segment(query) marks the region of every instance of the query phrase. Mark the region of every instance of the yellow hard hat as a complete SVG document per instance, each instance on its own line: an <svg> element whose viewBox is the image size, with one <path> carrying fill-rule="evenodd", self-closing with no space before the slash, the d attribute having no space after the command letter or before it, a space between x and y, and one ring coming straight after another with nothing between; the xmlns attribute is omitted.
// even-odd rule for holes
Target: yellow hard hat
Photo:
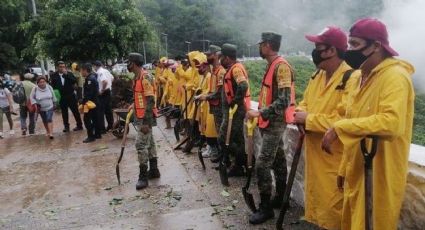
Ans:
<svg viewBox="0 0 425 230"><path fill-rule="evenodd" d="M96 108L96 104L91 101L87 101L84 105L82 104L80 104L78 109L79 109L80 112L84 113L88 113L89 111L90 110Z"/></svg>
<svg viewBox="0 0 425 230"><path fill-rule="evenodd" d="M74 63L72 63L71 67L73 71L76 71L78 65L75 61Z"/></svg>
<svg viewBox="0 0 425 230"><path fill-rule="evenodd" d="M166 63L168 59L167 57L161 57L160 60L161 63Z"/></svg>
<svg viewBox="0 0 425 230"><path fill-rule="evenodd" d="M203 64L208 62L207 60L207 56L203 53L198 53L193 59L197 61L199 64Z"/></svg>

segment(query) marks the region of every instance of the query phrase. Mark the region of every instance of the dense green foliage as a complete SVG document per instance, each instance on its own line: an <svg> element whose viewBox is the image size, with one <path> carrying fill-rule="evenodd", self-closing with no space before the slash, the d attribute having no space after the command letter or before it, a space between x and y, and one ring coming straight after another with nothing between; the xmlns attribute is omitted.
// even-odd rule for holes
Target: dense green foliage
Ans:
<svg viewBox="0 0 425 230"><path fill-rule="evenodd" d="M314 64L308 59L304 57L288 57L287 60L292 65L295 70L296 74L296 95L297 101L301 100L303 92L304 91L311 76L315 70ZM414 125L412 141L413 143L425 146L425 94L420 94L416 96L415 103L415 110ZM266 66L266 61L262 60L260 61L248 61L244 62L249 75L250 84L250 88L253 100L257 100L262 80Z"/></svg>
<svg viewBox="0 0 425 230"><path fill-rule="evenodd" d="M36 35L36 47L45 52L47 56L56 60L62 59L67 60L80 60L84 61L117 57L122 57L135 50L140 42L152 39L148 25L142 13L136 9L132 1L114 0L93 0L89 1L83 0L57 0L48 2L44 11L39 17L38 21L40 28Z"/></svg>

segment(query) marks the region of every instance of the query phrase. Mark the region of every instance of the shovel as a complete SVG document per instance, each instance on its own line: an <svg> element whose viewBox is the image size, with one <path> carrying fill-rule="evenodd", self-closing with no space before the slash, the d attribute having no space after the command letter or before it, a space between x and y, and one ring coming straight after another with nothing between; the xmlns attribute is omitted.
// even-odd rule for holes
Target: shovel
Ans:
<svg viewBox="0 0 425 230"><path fill-rule="evenodd" d="M227 171L226 163L227 163L229 155L229 145L231 133L233 118L233 116L239 106L236 103L233 107L229 108L229 118L226 135L225 146L225 147L222 160L220 162L219 167L219 171L221 183L225 186L229 186Z"/></svg>
<svg viewBox="0 0 425 230"><path fill-rule="evenodd" d="M373 159L377 151L378 137L376 136L369 136L361 140L361 149L364 159L364 167L365 199L365 230L373 230L373 173ZM366 143L366 138L372 138L371 150L369 153Z"/></svg>
<svg viewBox="0 0 425 230"><path fill-rule="evenodd" d="M121 144L121 150L120 155L117 162L116 167L116 173L119 186L120 184L120 172L119 165L122 159L124 151L127 138L127 135L130 121L133 114L133 110L131 109L128 113L126 117L124 132L123 137Z"/></svg>
<svg viewBox="0 0 425 230"><path fill-rule="evenodd" d="M276 229L280 230L284 229L282 227L284 218L286 213L289 208L289 201L292 188L296 173L299 160L301 155L303 142L304 141L305 131L303 126L298 125L298 129L300 133L293 159L290 172L283 199L283 201L279 215L276 225Z"/></svg>
<svg viewBox="0 0 425 230"><path fill-rule="evenodd" d="M247 128L248 144L248 149L247 170L247 179L246 183L244 187L242 187L242 191L245 202L252 212L256 212L256 208L254 199L252 194L248 192L249 186L250 186L252 170L253 152L253 144L254 146L253 139L253 133L258 121L258 117L253 119L249 120L248 119L246 124Z"/></svg>

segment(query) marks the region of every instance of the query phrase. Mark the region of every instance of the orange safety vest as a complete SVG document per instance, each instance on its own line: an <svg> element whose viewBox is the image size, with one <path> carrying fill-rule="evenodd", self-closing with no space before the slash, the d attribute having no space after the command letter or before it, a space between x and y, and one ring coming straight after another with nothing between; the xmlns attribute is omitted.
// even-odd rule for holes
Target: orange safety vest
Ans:
<svg viewBox="0 0 425 230"><path fill-rule="evenodd" d="M284 63L290 66L284 58L279 56L272 62L263 78L262 86L259 97L259 103L258 107L259 111L265 104L265 107L269 106L272 102L273 92L273 77L276 65ZM286 123L293 123L294 117L293 115L295 111L295 84L292 78L291 87L290 104L285 111L285 119ZM266 128L269 124L269 120L263 119L261 115L259 118L258 125L261 128ZM292 70L291 68L291 73L293 73Z"/></svg>
<svg viewBox="0 0 425 230"><path fill-rule="evenodd" d="M241 63L235 63L227 72L225 75L224 80L224 89L227 103L230 104L234 98L233 81L233 76L232 72L235 67L239 67L243 72L246 77L248 77L248 75L244 67ZM244 98L244 102L246 110L249 110L251 107L251 101L249 87L248 88Z"/></svg>
<svg viewBox="0 0 425 230"><path fill-rule="evenodd" d="M225 67L222 67L220 64L217 69L214 71L213 75L214 77L211 76L210 81L209 89L209 93L213 93L213 86L215 86L215 91L217 90L217 86L219 81L218 77L219 72ZM218 99L213 99L215 100L210 100L208 101L210 105L216 106L219 105L220 100ZM215 79L215 83L214 81Z"/></svg>
<svg viewBox="0 0 425 230"><path fill-rule="evenodd" d="M140 119L144 118L145 112L146 97L144 95L143 81L144 77L147 73L146 71L142 70L140 79L135 80L133 88L134 104L134 108L136 117ZM154 103L154 105L153 112L155 117L157 116L157 112L156 103ZM154 93L155 96L155 82L153 87Z"/></svg>

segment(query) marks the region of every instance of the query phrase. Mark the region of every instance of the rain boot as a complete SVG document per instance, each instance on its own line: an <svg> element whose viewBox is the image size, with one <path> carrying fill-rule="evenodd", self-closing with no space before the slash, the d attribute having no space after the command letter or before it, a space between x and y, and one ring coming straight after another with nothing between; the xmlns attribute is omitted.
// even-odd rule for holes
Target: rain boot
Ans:
<svg viewBox="0 0 425 230"><path fill-rule="evenodd" d="M153 158L149 160L149 163L150 167L148 173L149 180L150 179L160 178L160 174L159 170L157 166L157 158Z"/></svg>
<svg viewBox="0 0 425 230"><path fill-rule="evenodd" d="M140 170L139 174L139 178L137 183L136 186L136 190L140 190L145 188L148 187L148 181L147 166L145 165L139 165L139 170Z"/></svg>
<svg viewBox="0 0 425 230"><path fill-rule="evenodd" d="M253 214L249 217L249 222L254 225L263 223L270 219L274 218L274 212L272 208L270 203L270 199L271 195L267 194L260 194L261 200L261 202L258 210Z"/></svg>

